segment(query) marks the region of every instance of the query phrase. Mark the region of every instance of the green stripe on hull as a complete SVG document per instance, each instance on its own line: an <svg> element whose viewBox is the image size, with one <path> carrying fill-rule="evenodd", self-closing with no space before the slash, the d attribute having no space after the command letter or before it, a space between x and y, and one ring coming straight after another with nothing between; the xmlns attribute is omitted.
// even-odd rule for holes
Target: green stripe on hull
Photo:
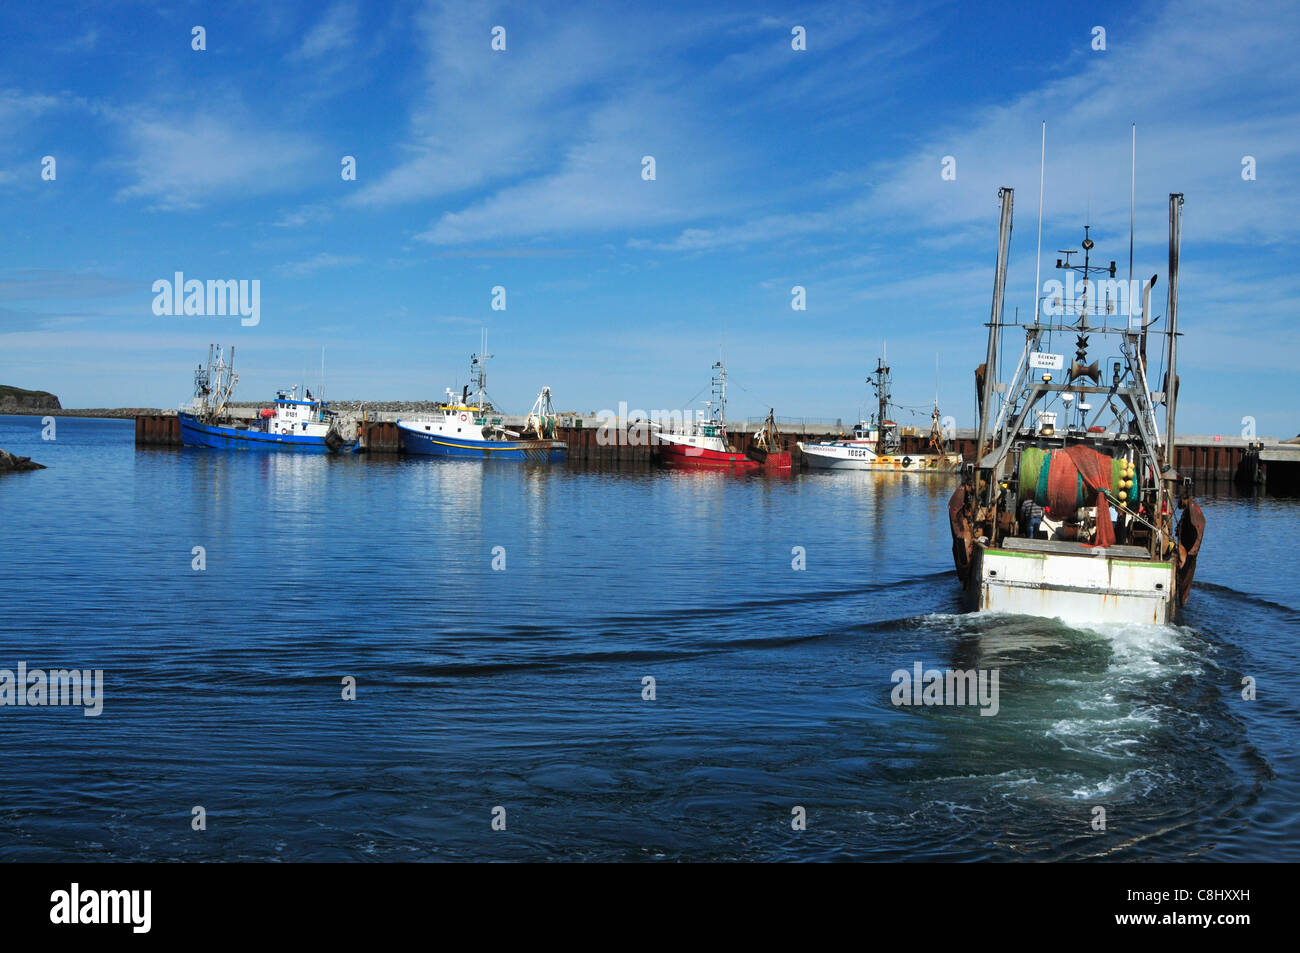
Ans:
<svg viewBox="0 0 1300 953"><path fill-rule="evenodd" d="M1050 556L1062 556L1068 558L1096 558L1087 554L1045 553L1029 553L990 548L984 551L984 555L991 555L1042 560ZM1113 564L1168 569L1172 568L1172 563L1136 560L1114 559L1107 557L1107 561Z"/></svg>

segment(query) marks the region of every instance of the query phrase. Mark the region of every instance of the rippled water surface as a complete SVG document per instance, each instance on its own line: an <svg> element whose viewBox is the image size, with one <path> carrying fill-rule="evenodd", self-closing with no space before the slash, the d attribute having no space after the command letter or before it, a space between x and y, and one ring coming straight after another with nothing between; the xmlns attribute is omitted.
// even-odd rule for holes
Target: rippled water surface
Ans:
<svg viewBox="0 0 1300 953"><path fill-rule="evenodd" d="M1071 628L1049 620L960 614L946 525L947 481L847 473L765 477L448 462L134 449L132 422L60 418L56 441L41 441L39 418L0 417L0 447L47 463L49 470L0 477L0 667L104 669L104 712L94 719L73 708L0 707L0 859L18 859L1113 859L1300 860L1299 636L1298 501L1224 497L1203 500L1209 528L1191 604L1180 626ZM1000 709L893 706L891 673L914 666L997 669ZM191 831L193 806L206 808L207 831ZM1258 700L1240 698L1242 677L1257 679ZM793 807L806 808L807 830L791 830ZM356 701L341 699L343 677L357 679ZM1094 807L1105 807L1107 830L1093 831ZM206 570L192 569L193 547L205 547ZM506 831L491 829L495 807L505 807ZM655 678L655 700L643 700L643 677ZM791 568L801 546L807 569Z"/></svg>

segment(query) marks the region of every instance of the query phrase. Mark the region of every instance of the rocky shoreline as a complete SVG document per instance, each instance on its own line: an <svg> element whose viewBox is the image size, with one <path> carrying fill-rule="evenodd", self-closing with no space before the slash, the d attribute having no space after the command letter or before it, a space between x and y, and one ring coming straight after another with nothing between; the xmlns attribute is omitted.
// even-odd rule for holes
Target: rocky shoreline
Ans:
<svg viewBox="0 0 1300 953"><path fill-rule="evenodd" d="M89 418L134 419L137 415L169 413L156 408L109 408L87 409L42 408L22 407L17 408L5 407L0 409L0 414L20 416L84 417Z"/></svg>
<svg viewBox="0 0 1300 953"><path fill-rule="evenodd" d="M46 469L44 465L32 461L27 457L19 457L0 449L0 473L9 472L20 472L33 470Z"/></svg>

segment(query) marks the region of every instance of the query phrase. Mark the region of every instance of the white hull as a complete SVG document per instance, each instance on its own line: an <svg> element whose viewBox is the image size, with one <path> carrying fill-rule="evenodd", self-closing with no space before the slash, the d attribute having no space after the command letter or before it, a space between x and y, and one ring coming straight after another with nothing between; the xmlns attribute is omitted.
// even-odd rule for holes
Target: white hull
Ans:
<svg viewBox="0 0 1300 953"><path fill-rule="evenodd" d="M961 457L955 454L904 454L878 455L871 443L864 441L844 441L831 443L797 443L807 465L814 469L870 470L900 472L956 473L960 471Z"/></svg>
<svg viewBox="0 0 1300 953"><path fill-rule="evenodd" d="M717 428L707 426L702 428L698 426L691 431L682 433L662 431L653 431L651 443L672 445L680 447L689 455L692 451L701 454L705 451L717 453L730 453L724 439L717 433Z"/></svg>
<svg viewBox="0 0 1300 953"><path fill-rule="evenodd" d="M1172 621L1175 580L1173 564L1151 560L1138 548L1118 546L1106 551L1089 550L1077 544L1050 544L1045 541L1009 540L1016 548L977 550L966 593L975 610L1001 612L1055 618L1074 623L1118 622L1164 624Z"/></svg>

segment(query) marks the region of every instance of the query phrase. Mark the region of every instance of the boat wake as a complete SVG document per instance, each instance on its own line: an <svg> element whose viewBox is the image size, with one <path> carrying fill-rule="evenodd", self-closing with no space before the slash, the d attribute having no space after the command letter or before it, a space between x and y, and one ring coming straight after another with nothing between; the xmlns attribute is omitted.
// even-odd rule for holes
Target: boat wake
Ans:
<svg viewBox="0 0 1300 953"><path fill-rule="evenodd" d="M909 731L918 731L936 750L905 765L910 794L889 817L925 823L953 835L953 804L973 816L1001 817L1006 829L996 832L980 821L984 846L969 845L982 856L1084 859L1121 853L1140 842L1145 856L1189 857L1192 844L1205 844L1207 824L1231 825L1237 809L1255 799L1272 772L1229 709L1232 679L1224 672L1222 645L1190 628L1172 625L1110 624L1070 627L1058 621L1010 615L926 615L916 619L933 638L941 654L928 664L955 669L991 669L1000 672L1000 700L996 718L955 717L952 708L906 709Z"/></svg>

